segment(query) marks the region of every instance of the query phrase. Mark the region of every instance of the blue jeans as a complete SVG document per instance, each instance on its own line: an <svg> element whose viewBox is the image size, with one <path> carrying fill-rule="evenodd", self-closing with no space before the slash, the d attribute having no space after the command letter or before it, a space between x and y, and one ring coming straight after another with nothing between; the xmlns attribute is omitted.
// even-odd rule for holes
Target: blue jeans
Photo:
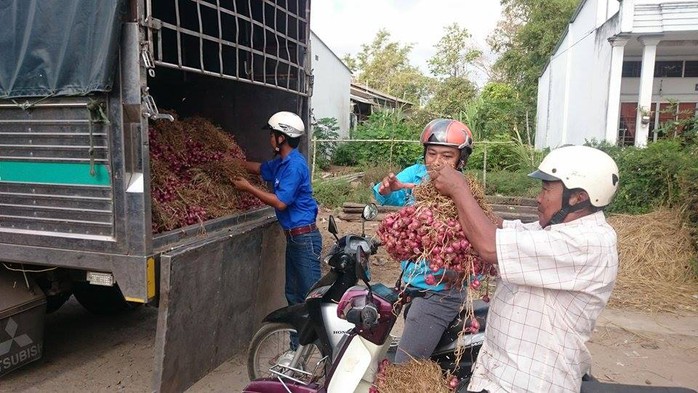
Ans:
<svg viewBox="0 0 698 393"><path fill-rule="evenodd" d="M286 271L285 294L288 304L292 305L304 302L306 296L310 289L320 278L321 271L320 266L320 259L322 248L322 237L318 229L308 233L296 236L287 235L286 256ZM298 344L297 335L291 334L291 349L295 349Z"/></svg>

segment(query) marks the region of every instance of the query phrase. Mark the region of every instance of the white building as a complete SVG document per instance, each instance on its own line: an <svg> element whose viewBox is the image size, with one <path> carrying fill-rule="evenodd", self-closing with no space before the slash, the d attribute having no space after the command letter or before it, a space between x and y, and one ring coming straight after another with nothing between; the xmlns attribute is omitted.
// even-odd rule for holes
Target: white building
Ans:
<svg viewBox="0 0 698 393"><path fill-rule="evenodd" d="M582 0L539 80L538 93L536 148L555 147L565 144L582 144L587 140L606 141L613 144L643 146L656 136L655 130L661 122L681 117L695 115L698 98L698 0Z"/></svg>
<svg viewBox="0 0 698 393"><path fill-rule="evenodd" d="M350 118L352 111L350 102L351 70L327 46L315 33L311 31L311 64L313 79L313 86L311 100L312 120L316 121L323 118L336 118L339 129L338 133L341 139L349 138Z"/></svg>

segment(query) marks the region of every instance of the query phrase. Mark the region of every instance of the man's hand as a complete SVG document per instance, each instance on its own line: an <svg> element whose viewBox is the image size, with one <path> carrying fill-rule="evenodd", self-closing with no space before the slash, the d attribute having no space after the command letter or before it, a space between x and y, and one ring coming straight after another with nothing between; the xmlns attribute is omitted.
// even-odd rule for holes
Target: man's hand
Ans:
<svg viewBox="0 0 698 393"><path fill-rule="evenodd" d="M235 188L241 191L248 191L253 187L250 182L246 179L241 177L239 177L232 181Z"/></svg>
<svg viewBox="0 0 698 393"><path fill-rule="evenodd" d="M379 194L386 195L390 193L401 189L410 188L410 189L415 187L415 183L406 183L400 182L397 178L394 173L391 173L383 179L379 187Z"/></svg>
<svg viewBox="0 0 698 393"><path fill-rule="evenodd" d="M445 196L451 197L460 193L460 191L469 187L466 179L461 172L448 165L430 167L429 173L432 183L441 194Z"/></svg>

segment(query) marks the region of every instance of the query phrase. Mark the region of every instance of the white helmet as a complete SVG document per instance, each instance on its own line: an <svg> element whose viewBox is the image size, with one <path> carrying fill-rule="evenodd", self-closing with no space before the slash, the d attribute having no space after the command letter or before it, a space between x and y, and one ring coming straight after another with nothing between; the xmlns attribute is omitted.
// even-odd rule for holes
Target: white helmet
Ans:
<svg viewBox="0 0 698 393"><path fill-rule="evenodd" d="M291 112L285 111L280 111L271 116L268 121L268 127L284 134L291 138L298 138L304 134L304 124L301 118L297 115Z"/></svg>
<svg viewBox="0 0 698 393"><path fill-rule="evenodd" d="M561 181L567 189L582 189L588 193L591 204L596 207L603 207L609 204L618 188L619 176L618 168L615 162L609 155L602 151L591 147L583 146L564 146L550 152L539 165L538 170L528 175L531 177L547 181Z"/></svg>

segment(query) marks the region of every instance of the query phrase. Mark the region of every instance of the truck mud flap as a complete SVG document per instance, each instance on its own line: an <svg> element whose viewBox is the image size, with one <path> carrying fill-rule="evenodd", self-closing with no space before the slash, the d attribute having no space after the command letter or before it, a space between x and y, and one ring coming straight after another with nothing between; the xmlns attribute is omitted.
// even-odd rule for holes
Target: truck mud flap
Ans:
<svg viewBox="0 0 698 393"><path fill-rule="evenodd" d="M267 218L261 221L248 223L218 234L210 235L199 241L176 248L161 255L160 299L155 348L155 363L152 390L160 392L182 392L234 355L244 353L254 333L267 313L285 304L284 293L284 268L285 238L275 219Z"/></svg>

